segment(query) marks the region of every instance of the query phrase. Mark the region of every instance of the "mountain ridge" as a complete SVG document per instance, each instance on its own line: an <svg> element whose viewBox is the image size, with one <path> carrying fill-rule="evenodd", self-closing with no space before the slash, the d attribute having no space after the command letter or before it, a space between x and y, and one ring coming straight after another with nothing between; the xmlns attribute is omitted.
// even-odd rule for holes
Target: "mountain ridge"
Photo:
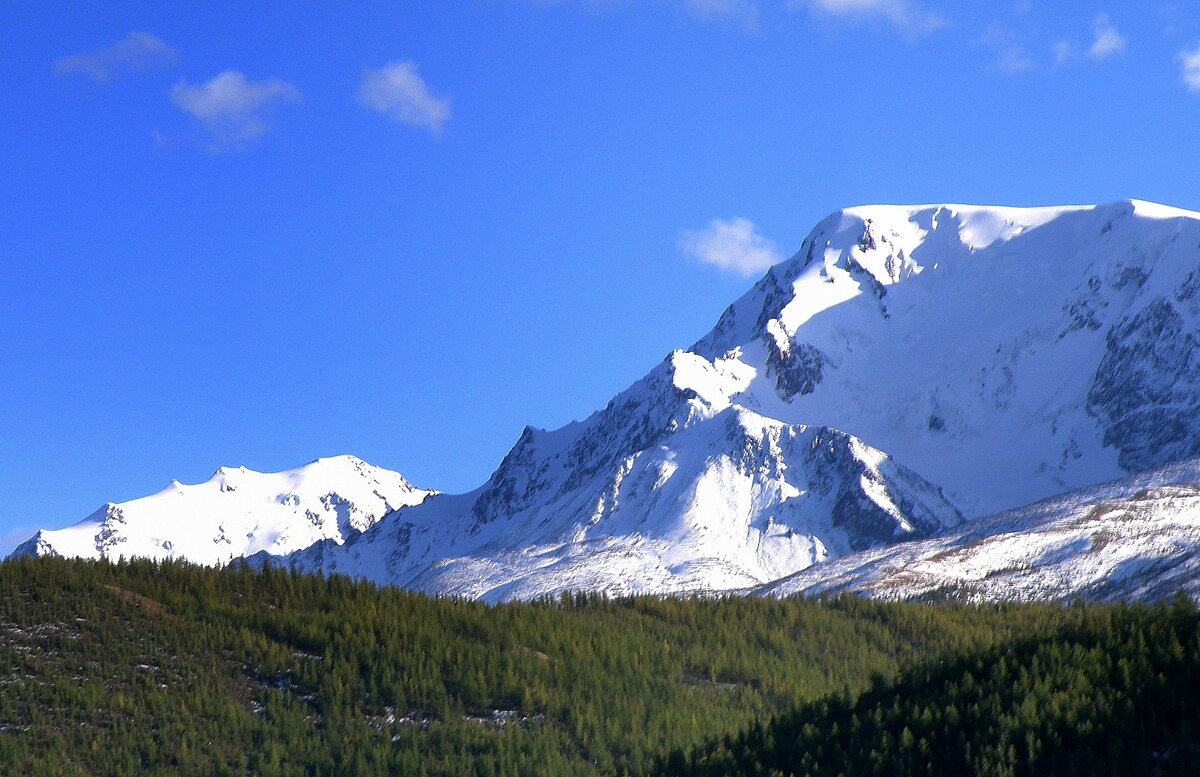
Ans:
<svg viewBox="0 0 1200 777"><path fill-rule="evenodd" d="M57 530L41 530L13 550L12 555L62 555L86 558L148 557L157 559L183 557L199 563L217 564L272 548L284 553L326 538L341 543L366 530L392 510L422 501L434 492L415 488L399 474L371 465L352 455L317 458L306 465L276 473L262 473L242 467L219 467L208 481L186 485L174 479L157 494L120 503L107 503L76 525Z"/></svg>
<svg viewBox="0 0 1200 777"><path fill-rule="evenodd" d="M1097 206L1018 208L957 205L865 206L838 211L817 224L793 257L769 269L689 350L677 350L586 419L549 431L527 427L484 485L465 494L435 496L387 513L362 534L330 533L302 547L247 547L248 554L315 571L346 573L387 583L487 599L528 598L577 589L614 593L747 590L834 559L948 531L961 523L1043 500L1053 495L1200 455L1200 363L1191 364L1200 342L1200 214L1133 199Z"/></svg>

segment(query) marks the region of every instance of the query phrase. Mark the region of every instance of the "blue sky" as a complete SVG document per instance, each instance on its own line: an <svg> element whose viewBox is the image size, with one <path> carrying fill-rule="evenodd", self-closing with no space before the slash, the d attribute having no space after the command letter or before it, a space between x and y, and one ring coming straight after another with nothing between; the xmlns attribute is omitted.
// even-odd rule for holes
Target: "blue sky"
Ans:
<svg viewBox="0 0 1200 777"><path fill-rule="evenodd" d="M0 553L38 528L72 524L106 501L123 501L158 491L172 478L198 483L221 464L273 471L344 452L402 472L420 486L460 492L484 481L526 424L552 428L595 410L673 349L693 343L770 262L796 251L811 225L834 209L865 203L1079 204L1135 197L1200 210L1200 9L1189 3L949 2L926 0L528 0L330 3L8 2L0 6L5 105L0 114L0 229L6 294L0 310Z"/></svg>

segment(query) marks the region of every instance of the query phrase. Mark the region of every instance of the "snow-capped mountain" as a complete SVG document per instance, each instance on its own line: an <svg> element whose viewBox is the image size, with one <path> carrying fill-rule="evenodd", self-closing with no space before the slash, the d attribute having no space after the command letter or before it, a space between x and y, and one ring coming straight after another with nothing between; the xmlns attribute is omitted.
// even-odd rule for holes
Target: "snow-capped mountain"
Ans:
<svg viewBox="0 0 1200 777"><path fill-rule="evenodd" d="M1200 216L1184 211L1128 200L1100 207L1018 209L961 206L867 207L838 212L817 225L794 258L777 266L722 315L716 327L687 351L678 352L588 420L553 432L527 430L487 484L473 494L439 498L387 518L373 531L342 547L314 546L287 559L305 568L335 570L402 585L488 598L522 598L569 588L616 590L732 590L872 545L877 547L957 523L956 504L971 518L1200 453L1200 369L1190 363L1200 321ZM845 454L831 469L798 454L813 437L842 440ZM834 509L849 492L892 520L838 521ZM904 478L894 482L871 470L869 461L884 461Z"/></svg>
<svg viewBox="0 0 1200 777"><path fill-rule="evenodd" d="M78 524L61 530L42 530L14 550L13 555L55 555L86 558L150 557L159 559L184 558L197 563L218 564L258 552L287 553L323 540L341 543L367 530L388 512L423 501L432 492L415 488L398 473L376 467L350 455L318 459L302 467L278 473L261 473L243 468L219 468L207 482L189 486L175 481L154 495L118 504L109 503Z"/></svg>
<svg viewBox="0 0 1200 777"><path fill-rule="evenodd" d="M1200 596L1200 459L1193 459L1108 483L1077 490L1025 507L969 522L933 538L865 551L807 569L766 586L755 593L771 596L827 594L848 591L879 598L900 599L947 594L971 600L1072 600L1077 597L1110 600L1163 600L1179 592Z"/></svg>
<svg viewBox="0 0 1200 777"><path fill-rule="evenodd" d="M282 560L303 569L337 572L423 590L489 599L529 598L571 589L618 593L740 589L754 586L827 558L905 538L924 536L960 521L960 515L933 484L848 434L830 429L783 424L727 401L752 374L736 363L678 351L591 418L552 432L527 429L484 487L465 495L441 495L387 517L373 530L342 546L323 542Z"/></svg>
<svg viewBox="0 0 1200 777"><path fill-rule="evenodd" d="M1200 363L1192 363L1200 333L1200 215L1141 202L1126 201L1098 207L1018 209L953 206L855 208L831 216L816 227L796 257L771 269L692 350L709 360L730 354L756 375L733 401L776 419L839 428L886 452L938 485L971 518L1200 453Z"/></svg>
<svg viewBox="0 0 1200 777"><path fill-rule="evenodd" d="M569 589L633 592L747 590L807 569L813 577L835 569L822 562L927 536L966 536L1007 518L955 527L962 522L1200 454L1200 299L1200 214L1132 200L1103 206L1030 209L949 205L861 207L838 212L817 225L793 258L772 268L691 349L675 352L591 417L552 431L527 428L487 482L471 493L412 499L357 536L326 522L311 531L301 526L309 508L263 522L252 509L206 535L230 538L216 560L257 552L302 569L345 573L385 583L488 599L526 598ZM183 555L205 561L215 557L178 549L173 520L122 530L127 511L103 511L68 543L44 531L23 547L80 556L106 552L110 530L125 538L125 555ZM380 497L383 511L400 506L397 499Z"/></svg>

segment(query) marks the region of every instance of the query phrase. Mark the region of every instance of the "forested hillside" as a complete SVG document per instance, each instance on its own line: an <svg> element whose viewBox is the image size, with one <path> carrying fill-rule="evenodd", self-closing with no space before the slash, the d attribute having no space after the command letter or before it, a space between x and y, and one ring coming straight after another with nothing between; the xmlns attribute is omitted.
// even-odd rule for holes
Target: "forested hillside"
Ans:
<svg viewBox="0 0 1200 777"><path fill-rule="evenodd" d="M767 777L972 775L977 777L1179 775L1200 775L1200 619L1193 604L1181 597L1170 607L1074 607L1064 613L1064 623L1054 631L904 670L896 680L878 679L859 697L840 695L805 704L767 724L754 727L738 737L727 737L686 757L677 751L650 772L675 777Z"/></svg>
<svg viewBox="0 0 1200 777"><path fill-rule="evenodd" d="M496 606L430 597L335 577L327 579L276 570L210 569L175 563L70 561L48 558L0 563L0 773L50 775L573 775L656 772L670 774L867 774L884 762L920 775L930 762L962 775L964 765L1060 764L1064 753L1092 747L1101 766L1115 744L1131 754L1166 753L1151 765L1169 764L1195 729L1187 704L1196 697L1197 618L1194 610L1030 605L977 608L959 604L886 604L851 598L824 601L717 598L608 600L595 596ZM1112 739L1111 728L1118 724L1134 738Z"/></svg>
<svg viewBox="0 0 1200 777"><path fill-rule="evenodd" d="M961 606L889 605L846 598L828 603L734 599L638 599L611 601L589 596L531 604L490 606L275 570L209 569L175 563L109 563L38 559L0 563L0 772L47 775L244 774L582 775L646 767L654 756L747 728L753 721L831 693L856 693L874 673L889 677L903 663L948 651L972 651L1045 628L1058 616L1052 606L978 610Z"/></svg>

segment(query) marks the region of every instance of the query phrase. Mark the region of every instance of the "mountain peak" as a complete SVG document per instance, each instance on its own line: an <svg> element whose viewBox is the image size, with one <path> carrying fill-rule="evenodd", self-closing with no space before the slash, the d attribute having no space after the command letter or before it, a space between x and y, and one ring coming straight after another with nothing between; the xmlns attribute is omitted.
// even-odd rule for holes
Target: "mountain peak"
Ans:
<svg viewBox="0 0 1200 777"><path fill-rule="evenodd" d="M877 205L849 208L830 215L811 231L794 257L771 268L690 350L711 361L732 353L756 374L732 400L784 420L844 429L885 450L944 487L971 515L1011 507L1063 490L1191 454L1192 424L1177 411L1162 387L1191 385L1182 353L1163 357L1163 336L1200 339L1200 275L1196 270L1200 215L1133 199L1096 206L1020 208L944 204L909 206ZM1160 410L1134 407L1136 396L1162 396ZM1155 411L1173 419L1167 428L1153 431ZM996 466L966 465L991 460Z"/></svg>
<svg viewBox="0 0 1200 777"><path fill-rule="evenodd" d="M327 539L340 543L360 534L389 512L418 503L433 492L415 488L400 474L374 467L351 455L317 460L299 468L276 473L262 473L243 467L219 467L207 482L189 486L174 480L157 494L123 503L108 503L75 526L58 530L42 530L13 553L39 555L52 554L90 558L142 556L156 558L182 558L201 563L220 563L263 550L282 554Z"/></svg>
<svg viewBox="0 0 1200 777"><path fill-rule="evenodd" d="M1200 220L1200 212L1174 207L1153 202L1135 199L1127 199L1118 203L1128 207L1135 213L1140 216L1159 219L1168 218L1182 218Z"/></svg>
<svg viewBox="0 0 1200 777"><path fill-rule="evenodd" d="M319 457L310 462L307 466L317 465L334 466L341 466L345 465L354 466L364 466L369 467L373 466L363 460L351 454L341 454L339 455L324 457Z"/></svg>
<svg viewBox="0 0 1200 777"><path fill-rule="evenodd" d="M616 593L733 588L859 550L927 533L991 511L1113 477L1156 456L1179 456L1200 436L1200 424L1181 416L1176 408L1200 406L1200 386L1176 405L1170 387L1186 385L1192 347L1168 344L1200 342L1200 221L1185 213L1130 201L1100 206L1001 208L963 205L867 206L839 211L816 225L794 257L769 269L691 349L675 351L596 414L555 431L526 431L482 489L399 511L350 546L298 552L288 562L436 591L493 599L534 596L579 587Z"/></svg>

